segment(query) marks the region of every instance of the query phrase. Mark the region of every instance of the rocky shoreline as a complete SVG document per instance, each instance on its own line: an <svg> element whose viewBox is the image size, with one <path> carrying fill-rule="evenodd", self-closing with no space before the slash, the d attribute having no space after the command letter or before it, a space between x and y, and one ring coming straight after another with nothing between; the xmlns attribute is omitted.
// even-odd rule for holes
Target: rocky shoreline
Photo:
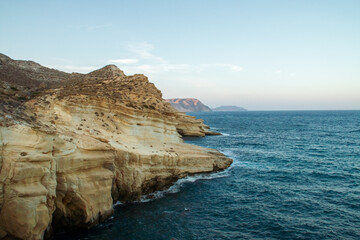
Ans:
<svg viewBox="0 0 360 240"><path fill-rule="evenodd" d="M1 54L0 63L0 215L0 239L40 239L51 237L51 232L81 227L88 228L110 217L113 212L113 204L119 201L137 200L143 195L167 188L178 179L192 174L219 171L229 167L233 161L215 150L187 144L182 141L182 136L202 136L215 134L200 120L177 111L163 99L160 91L142 74L127 76L113 64L87 74L69 74L39 66L32 62L15 61ZM26 81L18 80L22 75L26 76Z"/></svg>

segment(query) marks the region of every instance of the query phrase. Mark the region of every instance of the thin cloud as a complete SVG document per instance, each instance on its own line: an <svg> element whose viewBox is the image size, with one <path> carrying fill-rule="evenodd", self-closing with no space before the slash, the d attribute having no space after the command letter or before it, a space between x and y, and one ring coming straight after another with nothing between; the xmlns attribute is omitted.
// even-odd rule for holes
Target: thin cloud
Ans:
<svg viewBox="0 0 360 240"><path fill-rule="evenodd" d="M136 56L134 58L118 59L113 59L108 61L109 63L133 65L129 66L121 66L125 72L132 74L135 73L155 73L174 72L178 73L191 72L195 72L208 71L215 68L220 68L224 71L239 72L243 70L243 67L235 64L224 63L208 64L192 64L170 63L162 57L152 54L155 48L153 44L146 42L142 42L138 43L134 43L128 45L129 50ZM138 63L137 65L134 63Z"/></svg>
<svg viewBox="0 0 360 240"><path fill-rule="evenodd" d="M118 64L116 63L123 64L133 64L138 62L140 60L136 59L112 59L107 62L109 63L113 63Z"/></svg>
<svg viewBox="0 0 360 240"><path fill-rule="evenodd" d="M160 73L174 71L182 72L188 69L189 69L190 65L186 64L143 64L141 65L124 67L124 71L132 73Z"/></svg>
<svg viewBox="0 0 360 240"><path fill-rule="evenodd" d="M239 72L243 70L243 67L233 64L213 64L216 66L228 68L235 72Z"/></svg>
<svg viewBox="0 0 360 240"><path fill-rule="evenodd" d="M143 43L138 43L130 44L129 46L130 50L136 54L142 59L144 59L158 62L162 63L166 63L166 61L162 58L153 54L152 52L154 48L155 47L151 44L146 42L141 42Z"/></svg>
<svg viewBox="0 0 360 240"><path fill-rule="evenodd" d="M219 63L215 64L201 64L195 65L197 71L208 71L210 67L211 68L223 68L228 69L234 72L239 72L243 70L243 67L239 66L240 65L230 64Z"/></svg>
<svg viewBox="0 0 360 240"><path fill-rule="evenodd" d="M239 72L243 70L243 68L237 65L229 64L192 64L194 65L186 64L172 64L165 63L161 64L144 64L124 67L124 71L131 73L154 73L175 72L179 72L183 73L185 72L208 71L217 67L219 67L223 68L222 72L223 71L225 70L233 72Z"/></svg>

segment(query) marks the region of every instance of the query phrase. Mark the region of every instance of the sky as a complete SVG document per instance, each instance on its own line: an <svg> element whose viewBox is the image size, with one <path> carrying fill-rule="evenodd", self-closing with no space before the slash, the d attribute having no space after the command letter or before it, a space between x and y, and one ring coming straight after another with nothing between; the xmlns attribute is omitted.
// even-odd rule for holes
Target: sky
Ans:
<svg viewBox="0 0 360 240"><path fill-rule="evenodd" d="M238 0L146 1L135 0L131 1L74 1L0 0L0 52L14 59L32 60L45 66L65 71L86 73L109 64L115 64L128 75L139 73L145 74L162 91L164 98L179 98L194 97L211 107L223 105L236 105L252 110L360 110L360 0L340 0Z"/></svg>

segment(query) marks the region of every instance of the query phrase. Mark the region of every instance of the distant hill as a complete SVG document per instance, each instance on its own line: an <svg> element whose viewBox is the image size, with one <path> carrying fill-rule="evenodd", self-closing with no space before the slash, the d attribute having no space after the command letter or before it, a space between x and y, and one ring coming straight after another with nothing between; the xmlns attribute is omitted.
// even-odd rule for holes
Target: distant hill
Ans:
<svg viewBox="0 0 360 240"><path fill-rule="evenodd" d="M222 106L214 108L211 110L216 111L247 111L247 109L241 107L235 106Z"/></svg>
<svg viewBox="0 0 360 240"><path fill-rule="evenodd" d="M212 110L207 106L203 104L200 100L193 98L177 98L173 99L166 99L166 101L170 103L174 108L181 112L211 112Z"/></svg>

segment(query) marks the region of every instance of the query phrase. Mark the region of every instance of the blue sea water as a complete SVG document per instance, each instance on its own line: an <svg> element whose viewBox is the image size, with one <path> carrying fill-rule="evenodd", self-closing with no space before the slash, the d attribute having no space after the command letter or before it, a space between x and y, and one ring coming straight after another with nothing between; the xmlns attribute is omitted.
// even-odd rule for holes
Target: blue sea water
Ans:
<svg viewBox="0 0 360 240"><path fill-rule="evenodd" d="M235 160L230 169L220 173L188 177L179 181L167 191L157 193L158 198L141 202L121 204L115 207L115 214L113 218L89 230L57 235L56 239L142 239L146 240L195 239L342 239L360 239L360 111L285 111L281 112L228 112L198 113L193 115L202 119L215 130L222 132L223 136L211 136L203 138L188 138L184 140L189 143L217 149Z"/></svg>

